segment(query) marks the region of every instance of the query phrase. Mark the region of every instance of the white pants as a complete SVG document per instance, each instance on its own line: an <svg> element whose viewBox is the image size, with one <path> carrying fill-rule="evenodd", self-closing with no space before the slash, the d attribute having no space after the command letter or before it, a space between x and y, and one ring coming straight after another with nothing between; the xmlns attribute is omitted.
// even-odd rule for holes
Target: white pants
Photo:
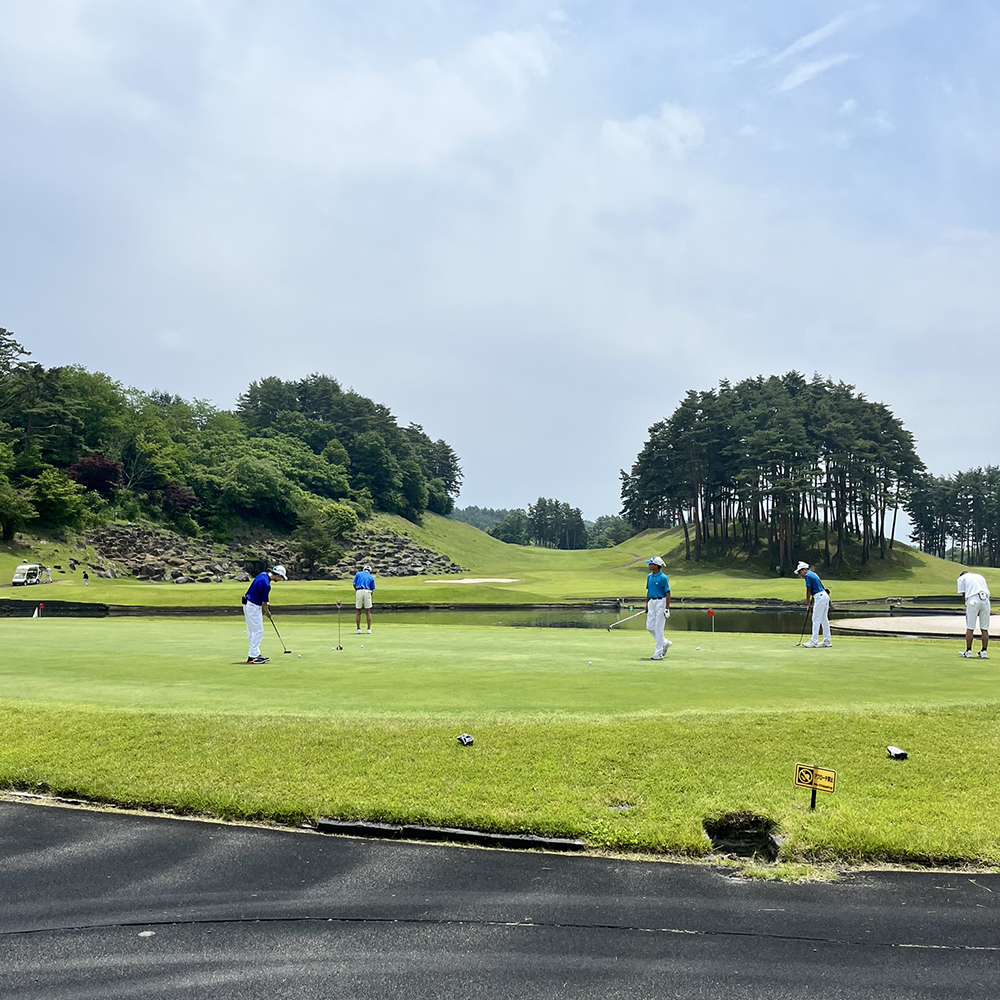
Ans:
<svg viewBox="0 0 1000 1000"><path fill-rule="evenodd" d="M978 621L981 634L987 634L989 629L991 610L990 598L977 595L967 600L966 607L966 629L973 632Z"/></svg>
<svg viewBox="0 0 1000 1000"><path fill-rule="evenodd" d="M247 632L249 640L248 660L260 655L260 645L263 634L263 618L262 607L248 600L243 606Z"/></svg>
<svg viewBox="0 0 1000 1000"><path fill-rule="evenodd" d="M649 599L647 607L647 613L646 628L654 638L655 644L654 657L662 657L666 652L666 644L664 640L664 632L666 617L666 601L664 597L660 599Z"/></svg>
<svg viewBox="0 0 1000 1000"><path fill-rule="evenodd" d="M818 643L821 626L824 641L830 641L829 609L830 603L830 597L824 590L813 595L812 632L811 642Z"/></svg>

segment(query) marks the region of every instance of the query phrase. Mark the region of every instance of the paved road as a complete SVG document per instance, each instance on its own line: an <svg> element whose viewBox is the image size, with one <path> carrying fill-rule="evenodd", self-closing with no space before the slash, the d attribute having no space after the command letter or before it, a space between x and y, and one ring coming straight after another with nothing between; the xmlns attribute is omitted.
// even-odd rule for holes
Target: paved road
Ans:
<svg viewBox="0 0 1000 1000"><path fill-rule="evenodd" d="M7 802L0 802L0 995L6 1000L103 1000L177 997L219 1000L326 998L504 998L658 998L865 1000L892 998L996 998L1000 993L1000 876L926 873L865 874L828 884L790 886L734 880L704 867L382 842Z"/></svg>

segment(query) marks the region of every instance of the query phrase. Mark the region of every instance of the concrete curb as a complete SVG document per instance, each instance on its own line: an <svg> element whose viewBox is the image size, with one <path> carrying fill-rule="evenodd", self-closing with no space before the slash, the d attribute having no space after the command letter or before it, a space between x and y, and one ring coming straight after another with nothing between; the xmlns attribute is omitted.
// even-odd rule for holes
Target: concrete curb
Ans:
<svg viewBox="0 0 1000 1000"><path fill-rule="evenodd" d="M387 839L402 839L473 844L478 846L501 847L512 849L532 849L569 852L586 850L587 846L583 841L567 838L546 837L528 834L507 834L467 829L406 824L395 824L320 818L315 825L318 833Z"/></svg>

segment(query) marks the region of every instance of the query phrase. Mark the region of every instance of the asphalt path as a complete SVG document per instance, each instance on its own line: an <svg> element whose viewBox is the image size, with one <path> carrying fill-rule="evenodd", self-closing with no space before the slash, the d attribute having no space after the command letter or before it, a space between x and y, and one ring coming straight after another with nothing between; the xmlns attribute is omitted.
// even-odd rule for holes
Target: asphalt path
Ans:
<svg viewBox="0 0 1000 1000"><path fill-rule="evenodd" d="M390 842L0 801L0 995L4 1000L177 997L220 1000L323 998L504 998L677 998L724 1000L990 998L1000 997L1000 875L932 872L869 873L805 885L746 881L704 866Z"/></svg>

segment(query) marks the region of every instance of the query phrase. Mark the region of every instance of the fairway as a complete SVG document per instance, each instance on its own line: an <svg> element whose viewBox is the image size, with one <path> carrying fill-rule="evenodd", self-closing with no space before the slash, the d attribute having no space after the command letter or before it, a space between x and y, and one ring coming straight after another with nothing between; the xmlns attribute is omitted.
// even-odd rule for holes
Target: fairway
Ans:
<svg viewBox="0 0 1000 1000"><path fill-rule="evenodd" d="M964 661L953 643L928 640L837 638L833 649L801 650L788 635L678 633L665 662L651 662L649 636L640 628L619 631L376 624L371 636L344 629L342 651L337 651L335 618L285 618L280 626L291 655L265 632L266 666L246 666L242 620L218 619L5 620L1 682L5 739L0 746L0 783L117 802L235 818L303 822L322 816L409 821L584 837L595 847L704 855L712 849L701 825L707 819L742 810L768 817L784 838L781 859L1000 863L994 762L1000 752L995 662ZM804 762L838 771L838 789L810 812L807 792L792 787L794 764ZM890 742L910 751L908 762L889 761L884 750ZM463 749L455 739L463 730L475 735L474 747Z"/></svg>
<svg viewBox="0 0 1000 1000"><path fill-rule="evenodd" d="M542 604L637 596L645 594L646 558L657 553L665 557L673 595L677 600L742 599L752 603L761 599L801 602L803 588L800 579L773 575L740 563L718 567L685 559L682 530L649 530L610 548L566 551L541 547L505 544L464 523L427 513L420 526L383 513L370 521L373 527L406 535L417 544L446 554L466 570L456 576L377 576L375 603L424 604ZM181 585L145 582L126 576L108 580L91 574L90 585L83 588L80 569L55 575L53 585L3 589L3 597L29 604L47 600L147 607L238 607L247 584L233 581ZM832 589L834 602L884 599L889 596L956 595L957 564L899 545L888 560L873 559L858 576L840 580L834 573L822 571L823 580ZM350 576L340 580L292 580L276 584L272 595L275 606L345 603L345 612L354 606ZM60 565L72 554L64 547L50 546L37 558ZM34 557L0 553L0 570L7 578L17 561L33 561ZM1000 576L995 569L981 571L1000 588ZM465 577L484 581L473 585L455 582Z"/></svg>

